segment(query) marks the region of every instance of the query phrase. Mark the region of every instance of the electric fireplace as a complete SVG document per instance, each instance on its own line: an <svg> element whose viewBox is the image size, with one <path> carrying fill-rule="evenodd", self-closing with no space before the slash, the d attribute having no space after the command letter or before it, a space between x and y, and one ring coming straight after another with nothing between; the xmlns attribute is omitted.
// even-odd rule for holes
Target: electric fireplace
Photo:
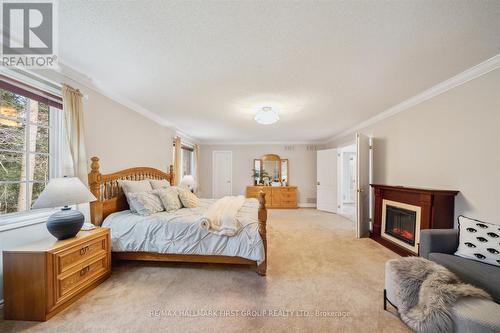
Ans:
<svg viewBox="0 0 500 333"><path fill-rule="evenodd" d="M443 190L384 185L378 184L370 184L374 189L375 198L374 203L374 218L370 237L376 241L397 253L404 256L418 255L420 230L427 229L444 229L453 228L454 210L454 199L458 192L453 190Z"/></svg>
<svg viewBox="0 0 500 333"><path fill-rule="evenodd" d="M382 225L382 237L391 241L405 248L415 254L418 254L418 239L420 231L420 207L388 200L383 200Z"/></svg>

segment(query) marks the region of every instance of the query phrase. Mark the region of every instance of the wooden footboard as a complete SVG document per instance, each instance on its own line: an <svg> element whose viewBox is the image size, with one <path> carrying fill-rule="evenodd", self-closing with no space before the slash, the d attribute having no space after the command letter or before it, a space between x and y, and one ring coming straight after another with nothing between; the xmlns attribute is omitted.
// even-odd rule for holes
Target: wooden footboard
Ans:
<svg viewBox="0 0 500 333"><path fill-rule="evenodd" d="M131 168L108 174L103 174L100 172L99 157L91 157L91 171L88 176L89 186L91 192L95 195L98 200L90 204L91 214L91 220L94 225L100 226L105 218L110 214L116 212L129 209L127 201L118 183L120 179L134 180L153 179L163 179L169 181L172 185L175 176L171 165L168 172L164 172L160 170L148 167L141 167ZM167 254L148 252L113 252L113 259L132 260L161 261L217 263L256 265L255 261L239 257L200 255ZM259 192L259 199L258 217L259 225L259 233L263 242L265 258L261 264L257 264L257 273L262 276L266 275L267 267L267 234L266 227L267 219L266 200L264 192Z"/></svg>

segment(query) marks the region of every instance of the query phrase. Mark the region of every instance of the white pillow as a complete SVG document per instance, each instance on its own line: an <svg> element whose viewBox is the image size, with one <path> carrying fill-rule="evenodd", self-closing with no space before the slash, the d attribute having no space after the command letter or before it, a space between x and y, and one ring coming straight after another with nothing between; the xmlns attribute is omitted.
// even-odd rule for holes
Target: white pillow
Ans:
<svg viewBox="0 0 500 333"><path fill-rule="evenodd" d="M500 266L500 225L488 223L462 216L458 216L459 230L459 245L455 255L486 263L493 265Z"/></svg>
<svg viewBox="0 0 500 333"><path fill-rule="evenodd" d="M166 180L149 180L150 183L153 189L159 189L166 188L170 187L170 183Z"/></svg>
<svg viewBox="0 0 500 333"><path fill-rule="evenodd" d="M122 189L126 197L130 207L130 210L135 213L136 212L132 206L130 204L129 198L129 193L145 192L153 190L149 181L147 180L136 181L124 180L118 180L118 184Z"/></svg>
<svg viewBox="0 0 500 333"><path fill-rule="evenodd" d="M199 202L198 197L186 188L181 187L177 187L178 195L181 202L184 207L189 208L195 208L197 207Z"/></svg>
<svg viewBox="0 0 500 333"><path fill-rule="evenodd" d="M164 207L167 212L172 212L182 208L182 204L179 198L179 196L176 188L174 187L170 187L168 188L160 189L156 190Z"/></svg>
<svg viewBox="0 0 500 333"><path fill-rule="evenodd" d="M132 206L135 212L140 215L146 216L162 211L164 211L164 207L156 191L152 190L147 192L136 192L128 194L128 199L132 209Z"/></svg>

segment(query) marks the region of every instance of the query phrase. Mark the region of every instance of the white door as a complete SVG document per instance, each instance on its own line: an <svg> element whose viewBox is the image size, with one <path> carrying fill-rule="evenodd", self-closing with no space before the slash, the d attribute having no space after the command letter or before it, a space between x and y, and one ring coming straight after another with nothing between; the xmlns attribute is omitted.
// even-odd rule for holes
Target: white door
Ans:
<svg viewBox="0 0 500 333"><path fill-rule="evenodd" d="M356 182L357 196L356 200L357 212L357 230L356 234L357 238L360 238L369 236L369 231L370 225L369 221L370 215L369 211L370 209L369 201L370 185L370 142L369 138L362 134L358 133L356 135L357 157L357 173Z"/></svg>
<svg viewBox="0 0 500 333"><path fill-rule="evenodd" d="M317 209L320 210L336 213L338 204L337 199L337 149L329 149L317 151Z"/></svg>
<svg viewBox="0 0 500 333"><path fill-rule="evenodd" d="M213 151L213 167L212 171L213 175L213 179L212 188L213 198L220 198L232 195L232 151Z"/></svg>

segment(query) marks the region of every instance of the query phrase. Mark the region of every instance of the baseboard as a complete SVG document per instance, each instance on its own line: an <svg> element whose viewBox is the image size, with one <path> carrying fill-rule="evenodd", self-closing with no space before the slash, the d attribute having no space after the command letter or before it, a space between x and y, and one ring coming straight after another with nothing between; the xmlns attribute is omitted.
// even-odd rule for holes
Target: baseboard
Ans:
<svg viewBox="0 0 500 333"><path fill-rule="evenodd" d="M316 208L316 204L314 203L298 203L298 207L301 208Z"/></svg>

